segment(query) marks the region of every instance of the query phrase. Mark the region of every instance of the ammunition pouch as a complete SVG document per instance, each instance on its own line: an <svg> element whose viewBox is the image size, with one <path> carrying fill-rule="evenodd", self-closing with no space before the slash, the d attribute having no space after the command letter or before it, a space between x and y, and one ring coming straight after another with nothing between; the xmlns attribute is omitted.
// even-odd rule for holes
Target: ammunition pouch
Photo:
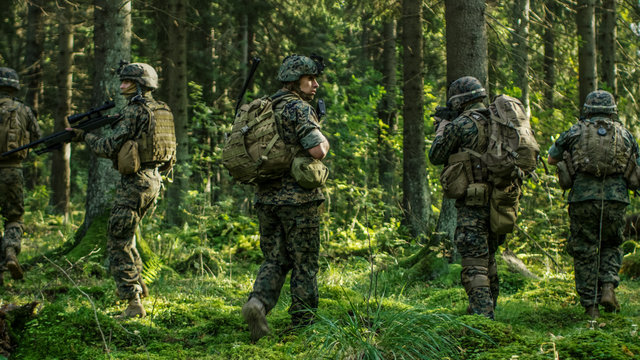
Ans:
<svg viewBox="0 0 640 360"><path fill-rule="evenodd" d="M468 186L466 193L465 202L465 206L483 206L487 204L489 200L489 185L486 183L473 183Z"/></svg>
<svg viewBox="0 0 640 360"><path fill-rule="evenodd" d="M556 164L557 168L558 183L561 189L566 190L570 189L573 185L573 178L570 173L569 168L570 164L568 164L564 161L561 161Z"/></svg>
<svg viewBox="0 0 640 360"><path fill-rule="evenodd" d="M138 142L133 140L127 140L123 145L118 153L117 165L117 169L121 174L126 175L133 174L137 172L140 168L141 164L140 158L138 150Z"/></svg>
<svg viewBox="0 0 640 360"><path fill-rule="evenodd" d="M520 187L514 184L513 184L505 188L494 187L491 194L490 207L490 226L492 232L499 235L513 232L517 218L517 211L519 203L520 191Z"/></svg>

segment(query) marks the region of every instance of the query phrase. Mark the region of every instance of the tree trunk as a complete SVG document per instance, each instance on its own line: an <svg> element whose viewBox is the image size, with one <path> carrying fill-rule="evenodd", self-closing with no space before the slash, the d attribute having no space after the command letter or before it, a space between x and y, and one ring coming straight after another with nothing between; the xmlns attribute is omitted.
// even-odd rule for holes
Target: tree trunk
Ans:
<svg viewBox="0 0 640 360"><path fill-rule="evenodd" d="M37 112L40 107L40 100L43 90L42 62L44 51L43 15L42 0L33 0L29 2L27 20L27 35L25 63L27 74L24 82L27 86L27 90L25 98L25 103Z"/></svg>
<svg viewBox="0 0 640 360"><path fill-rule="evenodd" d="M94 0L94 44L95 48L94 67L95 71L93 83L94 83L92 102L94 106L98 105L111 98L117 101L117 108L122 108L125 104L125 99L119 95L119 78L114 74L121 60L129 60L131 56L131 2L127 0ZM76 242L82 238L95 218L102 216L107 216L110 209L116 181L121 177L113 168L110 160L99 158L91 154L87 189L86 210L84 222L76 237ZM110 131L109 127L104 127L95 133L102 136L108 135ZM117 110L112 110L113 114Z"/></svg>
<svg viewBox="0 0 640 360"><path fill-rule="evenodd" d="M556 81L556 58L555 51L556 41L555 43L556 21L558 6L555 0L548 0L545 2L544 19L544 32L543 36L544 46L544 56L543 67L545 87L544 89L545 109L551 109L554 107L554 96Z"/></svg>
<svg viewBox="0 0 640 360"><path fill-rule="evenodd" d="M529 64L528 55L529 33L529 22L530 0L518 0L514 2L513 9L514 30L512 42L514 49L514 54L513 69L515 76L515 83L521 90L521 94L520 99L525 108L526 114L530 116L528 70Z"/></svg>
<svg viewBox="0 0 640 360"><path fill-rule="evenodd" d="M390 19L383 23L383 51L382 55L383 77L383 81L386 92L381 102L379 112L379 116L382 125L379 131L379 182L383 190L383 200L387 206L393 206L395 197L394 182L396 157L393 147L393 140L397 131L396 79L396 20ZM387 219L391 214L385 212Z"/></svg>
<svg viewBox="0 0 640 360"><path fill-rule="evenodd" d="M588 94L596 89L597 85L595 34L595 0L577 0L577 15L576 19L577 23L579 71L579 105L583 104L585 99Z"/></svg>
<svg viewBox="0 0 640 360"><path fill-rule="evenodd" d="M68 6L59 8L57 16L58 21L58 50L59 54L58 59L58 72L56 78L56 83L58 86L54 130L56 132L64 130L69 124L66 117L71 114L72 90L72 86L74 34L72 22L73 16L72 8ZM64 215L65 223L68 218L70 195L70 162L71 148L69 143L65 143L57 150L52 153L51 175L51 180L52 194L51 203L56 213Z"/></svg>
<svg viewBox="0 0 640 360"><path fill-rule="evenodd" d="M600 19L600 24L598 34L598 47L600 55L600 78L610 92L615 96L617 95L617 82L616 75L617 71L616 60L616 45L617 41L616 26L616 0L602 0L602 7Z"/></svg>
<svg viewBox="0 0 640 360"><path fill-rule="evenodd" d="M404 125L403 132L403 202L404 220L411 230L413 236L426 235L431 214L430 207L430 198L427 188L426 162L423 105L423 56L422 1L418 0L404 0L402 5L403 19L402 41L403 45L403 75L404 79L403 92L404 103L403 108Z"/></svg>
<svg viewBox="0 0 640 360"><path fill-rule="evenodd" d="M174 183L168 187L167 199L169 203L167 215L169 222L176 225L182 225L184 221L182 209L184 205L185 191L188 187L188 181L191 170L189 166L188 101L187 72L187 44L186 11L187 2L179 0L172 0L168 3L172 20L167 23L168 29L167 39L169 50L169 67L165 71L167 75L165 85L170 87L167 101L172 110L174 117L177 145L177 161L174 171Z"/></svg>
<svg viewBox="0 0 640 360"><path fill-rule="evenodd" d="M447 80L448 84L463 76L474 76L483 84L488 84L487 73L487 36L485 24L485 17L486 5L484 0L445 0L445 7L447 64ZM455 200L443 197L440 215L435 232L446 237L450 243L447 247L454 248L453 242L456 225L457 212L455 208Z"/></svg>

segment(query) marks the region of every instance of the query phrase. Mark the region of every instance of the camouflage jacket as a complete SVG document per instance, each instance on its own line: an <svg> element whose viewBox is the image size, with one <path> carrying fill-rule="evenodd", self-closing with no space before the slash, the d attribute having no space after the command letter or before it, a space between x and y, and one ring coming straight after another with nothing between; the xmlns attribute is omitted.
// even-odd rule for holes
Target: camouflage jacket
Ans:
<svg viewBox="0 0 640 360"><path fill-rule="evenodd" d="M42 135L36 116L30 107L22 103L22 102L8 94L0 91L0 99L11 99L14 103L19 105L17 110L18 112L17 117L22 121L26 122L26 128L29 133L29 142L33 142L39 139ZM0 160L0 167L21 167L21 160L9 159L7 160Z"/></svg>
<svg viewBox="0 0 640 360"><path fill-rule="evenodd" d="M274 113L282 128L282 137L285 143L300 146L304 152L320 144L326 140L325 136L322 134L315 109L308 103L290 91L281 89L270 97L274 100ZM278 205L289 205L302 204L313 201L323 201L324 197L319 187L311 190L302 188L288 172L280 179L259 184L256 193L256 203Z"/></svg>
<svg viewBox="0 0 640 360"><path fill-rule="evenodd" d="M478 134L478 128L472 119L468 115L464 114L459 116L450 123L446 125L443 135L435 137L429 152L429 158L432 164L437 165L446 165L448 161L449 156L465 148L473 150L477 152L482 153L486 151L486 142L484 142L484 148L480 148L480 144ZM482 111L487 108L479 101L468 106L464 110L471 110Z"/></svg>
<svg viewBox="0 0 640 360"><path fill-rule="evenodd" d="M629 203L629 194L623 174L616 174L601 178L595 176L584 172L578 172L574 178L574 182L568 197L568 202L571 203L589 200L608 200ZM574 124L571 128L561 134L549 150L549 156L556 159L561 160L565 151L571 154L575 151L581 134L580 130L581 128L578 124ZM634 137L626 128L624 134L625 143L632 148L632 152L638 157L640 157L639 147ZM580 121L590 121L589 117Z"/></svg>
<svg viewBox="0 0 640 360"><path fill-rule="evenodd" d="M114 161L114 166L117 159L118 153L125 142L129 140L134 140L140 138L143 132L147 130L149 126L149 115L140 102L140 100L134 101L130 98L127 105L121 110L121 118L116 124L112 133L105 137L100 137L90 133L85 135L85 141L88 146L97 156L107 158ZM144 96L144 101L148 103L156 103L149 91Z"/></svg>

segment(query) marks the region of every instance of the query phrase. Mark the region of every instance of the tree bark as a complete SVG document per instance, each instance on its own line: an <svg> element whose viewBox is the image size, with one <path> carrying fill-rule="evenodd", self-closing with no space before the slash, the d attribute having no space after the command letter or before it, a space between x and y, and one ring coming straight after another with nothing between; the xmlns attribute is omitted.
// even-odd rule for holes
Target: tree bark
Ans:
<svg viewBox="0 0 640 360"><path fill-rule="evenodd" d="M171 18L168 27L167 41L169 49L168 58L169 67L165 71L167 75L165 85L170 87L167 101L172 110L174 117L177 146L177 161L174 171L174 183L168 187L167 199L169 203L167 215L169 222L176 225L182 225L184 218L182 210L184 205L185 191L188 187L188 180L190 176L189 157L188 110L187 63L187 45L186 10L187 2L180 0L172 0L168 2Z"/></svg>
<svg viewBox="0 0 640 360"><path fill-rule="evenodd" d="M445 0L446 39L447 61L447 80L448 84L463 76L475 76L482 84L487 84L487 58L488 54L487 45L487 36L485 22L486 5L484 0ZM456 225L457 213L454 200L443 197L440 215L435 232L446 237L450 243L449 247L454 248L453 242Z"/></svg>
<svg viewBox="0 0 640 360"><path fill-rule="evenodd" d="M513 10L514 30L512 42L514 49L514 54L513 69L515 76L515 83L521 90L521 94L520 99L525 108L526 114L530 116L529 92L528 67L529 67L528 51L529 39L529 24L530 0L518 0L514 2Z"/></svg>
<svg viewBox="0 0 640 360"><path fill-rule="evenodd" d="M125 99L119 95L119 86L120 82L115 72L121 60L129 60L131 56L131 2L127 0L94 0L94 44L95 48L94 67L95 71L92 99L94 106L102 103L108 99L114 99L117 103L116 108L122 108L125 104ZM99 158L91 153L87 190L86 209L84 222L76 237L76 241L82 238L94 219L99 216L108 214L113 196L116 181L121 177L113 168L110 160ZM95 133L104 137L109 134L109 127L105 127Z"/></svg>
<svg viewBox="0 0 640 360"><path fill-rule="evenodd" d="M389 207L394 204L395 193L394 189L395 185L394 181L396 157L393 147L393 140L397 131L396 77L397 64L396 57L396 23L395 19L389 19L383 23L383 49L382 58L384 87L386 92L381 101L379 112L379 117L382 125L379 131L379 182L383 190L383 200ZM386 213L387 218L391 215Z"/></svg>
<svg viewBox="0 0 640 360"><path fill-rule="evenodd" d="M596 90L597 84L595 33L595 0L577 0L577 14L576 18L577 24L578 46L579 74L579 104L582 105L588 93Z"/></svg>
<svg viewBox="0 0 640 360"><path fill-rule="evenodd" d="M556 57L555 53L556 39L556 21L558 9L559 8L555 0L548 0L545 2L544 17L544 32L543 36L544 46L544 59L543 64L544 80L545 84L544 93L545 109L552 109L554 106L554 96L556 81Z"/></svg>
<svg viewBox="0 0 640 360"><path fill-rule="evenodd" d="M617 41L616 20L616 0L602 0L602 5L598 35L598 47L600 55L600 78L610 92L615 96L617 95L617 82L616 75L617 71L616 58L616 45Z"/></svg>
<svg viewBox="0 0 640 360"><path fill-rule="evenodd" d="M402 35L403 49L403 74L404 80L403 93L404 102L403 107L404 124L403 133L403 202L404 220L411 230L412 235L417 237L427 233L431 213L430 206L430 196L427 189L426 159L425 146L423 99L423 56L422 1L418 0L404 0L402 5L403 19L403 30Z"/></svg>
<svg viewBox="0 0 640 360"><path fill-rule="evenodd" d="M66 118L71 113L73 69L74 28L72 24L73 15L72 8L68 7L59 7L57 17L58 21L58 72L56 78L56 84L58 85L57 98L56 96L57 103L54 120L54 131L59 132L70 126ZM51 203L55 212L64 215L65 223L68 218L70 195L70 162L71 148L69 143L65 143L57 150L52 153L51 173L54 175L51 178L52 195Z"/></svg>
<svg viewBox="0 0 640 360"><path fill-rule="evenodd" d="M24 102L38 113L40 106L40 100L43 90L42 62L44 51L43 15L42 0L33 0L29 2L27 20L27 36L25 60L26 70L27 74L24 82L27 86L27 90Z"/></svg>

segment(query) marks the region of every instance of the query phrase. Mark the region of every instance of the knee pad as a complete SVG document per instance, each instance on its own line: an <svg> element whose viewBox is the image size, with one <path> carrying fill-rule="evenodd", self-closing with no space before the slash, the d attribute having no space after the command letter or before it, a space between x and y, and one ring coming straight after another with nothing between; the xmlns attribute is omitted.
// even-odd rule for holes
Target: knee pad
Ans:
<svg viewBox="0 0 640 360"><path fill-rule="evenodd" d="M462 267L461 280L466 292L469 293L472 289L482 287L489 287L490 285L488 264L490 260L483 258L462 258Z"/></svg>

